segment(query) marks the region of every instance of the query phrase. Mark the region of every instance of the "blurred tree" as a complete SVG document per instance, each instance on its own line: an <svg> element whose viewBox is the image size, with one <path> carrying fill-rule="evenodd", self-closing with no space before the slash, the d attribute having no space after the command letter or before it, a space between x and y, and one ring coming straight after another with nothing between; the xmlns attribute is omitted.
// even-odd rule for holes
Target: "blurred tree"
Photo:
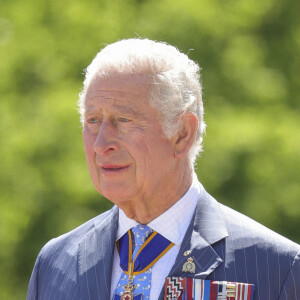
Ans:
<svg viewBox="0 0 300 300"><path fill-rule="evenodd" d="M29 278L37 254L46 241L73 228L110 207L110 202L102 198L94 189L90 180L84 157L79 119L76 110L76 103L83 79L82 72L103 45L120 39L139 36L168 42L175 45L202 66L206 120L208 127L203 156L198 161L197 173L207 190L220 201L243 212L267 226L300 243L299 168L300 164L299 113L299 54L300 42L299 3L295 0L236 1L198 0L174 1L135 0L63 1L54 0L34 1L11 0L0 2L0 83L1 103L0 134L2 145L0 149L1 164L0 229L0 298L7 300L24 299Z"/></svg>

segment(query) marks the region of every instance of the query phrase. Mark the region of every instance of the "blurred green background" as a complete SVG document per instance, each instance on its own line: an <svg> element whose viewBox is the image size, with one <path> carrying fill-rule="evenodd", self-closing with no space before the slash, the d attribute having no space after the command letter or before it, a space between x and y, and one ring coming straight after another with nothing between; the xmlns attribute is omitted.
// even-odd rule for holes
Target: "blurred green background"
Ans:
<svg viewBox="0 0 300 300"><path fill-rule="evenodd" d="M207 133L204 143L204 153L198 161L197 174L207 190L221 202L242 212L295 241L300 243L300 191L299 178L300 156L299 113L300 75L300 43L299 0L265 0L261 1L229 0L188 0L182 1L156 0L71 0L60 1L56 0L0 0L0 92L1 96L0 115L1 160L0 183L0 299L9 300L24 299L31 271L38 252L46 241L71 229L111 207L110 203L97 194L90 180L82 145L79 118L76 109L76 102L82 86L83 70L104 45L120 39L139 36L168 42L179 48L202 66Z"/></svg>

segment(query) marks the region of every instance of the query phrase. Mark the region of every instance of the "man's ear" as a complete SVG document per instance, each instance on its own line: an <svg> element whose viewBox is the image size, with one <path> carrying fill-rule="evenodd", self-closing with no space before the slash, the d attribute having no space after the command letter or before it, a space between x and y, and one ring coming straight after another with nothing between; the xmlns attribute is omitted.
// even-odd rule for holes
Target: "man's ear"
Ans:
<svg viewBox="0 0 300 300"><path fill-rule="evenodd" d="M174 154L175 158L180 159L186 157L190 149L193 144L197 131L198 127L198 119L194 114L190 112L186 112L181 118L182 127L180 128L179 132L175 135L174 140L175 144L174 145Z"/></svg>

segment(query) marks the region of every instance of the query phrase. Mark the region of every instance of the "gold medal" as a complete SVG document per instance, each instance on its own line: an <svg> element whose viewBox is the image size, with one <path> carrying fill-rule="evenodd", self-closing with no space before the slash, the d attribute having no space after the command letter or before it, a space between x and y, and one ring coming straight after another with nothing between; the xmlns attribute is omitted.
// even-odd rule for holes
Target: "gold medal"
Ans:
<svg viewBox="0 0 300 300"><path fill-rule="evenodd" d="M133 300L134 298L133 291L135 287L135 285L133 285L130 283L127 284L123 286L123 287L125 291L124 292L122 296L121 295L121 300Z"/></svg>

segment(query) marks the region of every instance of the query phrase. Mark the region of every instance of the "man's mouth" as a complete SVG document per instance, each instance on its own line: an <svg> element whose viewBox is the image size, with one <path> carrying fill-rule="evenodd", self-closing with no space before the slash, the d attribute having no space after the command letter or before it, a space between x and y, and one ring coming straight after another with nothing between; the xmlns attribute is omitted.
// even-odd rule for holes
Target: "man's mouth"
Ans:
<svg viewBox="0 0 300 300"><path fill-rule="evenodd" d="M104 172L113 172L115 173L120 172L128 168L130 166L126 165L102 165L101 168Z"/></svg>

